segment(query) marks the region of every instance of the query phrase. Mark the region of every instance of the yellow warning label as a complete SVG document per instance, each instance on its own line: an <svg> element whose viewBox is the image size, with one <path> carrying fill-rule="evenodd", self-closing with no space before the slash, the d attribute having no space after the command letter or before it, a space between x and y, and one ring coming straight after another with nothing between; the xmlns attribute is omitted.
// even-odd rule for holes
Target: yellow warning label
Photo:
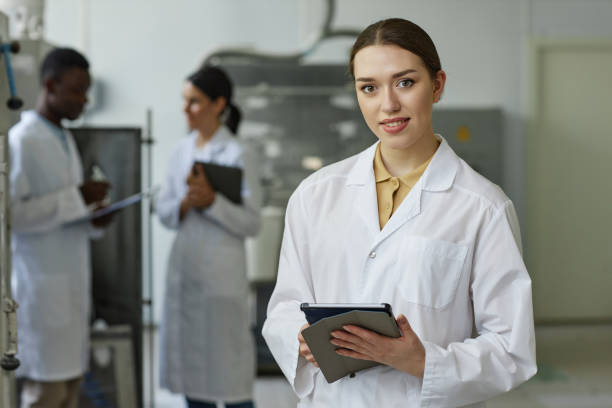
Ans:
<svg viewBox="0 0 612 408"><path fill-rule="evenodd" d="M471 133L468 127L464 125L458 128L456 135L456 137L459 142L467 142L471 140Z"/></svg>

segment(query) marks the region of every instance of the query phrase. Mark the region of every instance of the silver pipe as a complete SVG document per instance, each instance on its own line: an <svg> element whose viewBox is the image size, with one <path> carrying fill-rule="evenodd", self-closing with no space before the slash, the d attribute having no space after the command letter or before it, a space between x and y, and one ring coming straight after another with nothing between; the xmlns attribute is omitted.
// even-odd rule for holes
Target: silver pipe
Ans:
<svg viewBox="0 0 612 408"><path fill-rule="evenodd" d="M7 112L3 111L0 117L0 392L0 402L2 407L15 407L16 393L14 371L19 367L19 361L16 357L18 352L17 331L17 315L16 311L18 306L11 294L11 223L9 174L10 176L10 158L8 136L8 129L10 125ZM14 43L9 47L5 41L8 37L8 32L1 32L0 37L4 58L6 77L11 93L11 97L7 103L9 109L18 109L21 104L15 94L9 55L10 52L19 52L18 44ZM0 13L0 18L5 16Z"/></svg>
<svg viewBox="0 0 612 408"><path fill-rule="evenodd" d="M148 376L149 398L150 408L155 408L155 368L154 364L155 350L154 335L155 337L154 310L154 304L153 261L153 235L152 231L153 201L151 198L147 203L146 214L147 222L146 257L147 291L147 297L144 303L148 307L147 320L144 326L147 327L148 335L148 347L149 371ZM152 127L153 125L153 112L151 108L147 108L146 113L146 126L144 143L146 154L146 188L149 192L153 184L152 177L152 152L154 140Z"/></svg>
<svg viewBox="0 0 612 408"><path fill-rule="evenodd" d="M8 136L0 133L0 279L0 307L2 311L0 318L2 325L0 346L2 346L0 353L0 370L2 375L0 387L3 391L1 397L2 407L14 407L15 394L13 370L18 367L20 361L16 359L17 351L17 323L16 314L17 304L11 296L11 255L10 232L10 212L9 163Z"/></svg>
<svg viewBox="0 0 612 408"><path fill-rule="evenodd" d="M225 62L248 62L289 63L298 64L317 47L320 43L329 38L344 37L356 37L360 34L360 30L348 29L337 29L335 30L331 28L332 22L335 15L335 0L326 0L326 11L324 23L320 33L312 44L299 52L288 54L277 54L228 48L219 50L206 57L202 65L212 64L213 65L219 65Z"/></svg>
<svg viewBox="0 0 612 408"><path fill-rule="evenodd" d="M243 86L236 89L236 96L239 98L244 98L252 96L320 96L353 94L354 90L352 83L347 82L347 86L277 86L264 84L252 86Z"/></svg>

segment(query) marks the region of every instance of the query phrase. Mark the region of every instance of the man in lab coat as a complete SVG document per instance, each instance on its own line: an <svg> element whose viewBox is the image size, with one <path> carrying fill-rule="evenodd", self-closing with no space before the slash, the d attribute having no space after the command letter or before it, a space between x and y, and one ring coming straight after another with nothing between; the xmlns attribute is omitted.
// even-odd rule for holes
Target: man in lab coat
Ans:
<svg viewBox="0 0 612 408"><path fill-rule="evenodd" d="M35 111L23 111L20 122L9 131L11 161L10 180L12 224L13 288L18 304L19 356L21 363L16 375L25 379L21 397L23 407L68 408L77 406L81 378L87 369L89 340L90 270L89 238L101 235L101 227L110 220L79 221L106 196L108 184L93 181L83 182L81 162L72 136L62 125L62 119L75 120L80 116L87 101L86 93L90 85L89 64L81 54L71 49L59 48L51 51L44 60L40 71L42 88Z"/></svg>

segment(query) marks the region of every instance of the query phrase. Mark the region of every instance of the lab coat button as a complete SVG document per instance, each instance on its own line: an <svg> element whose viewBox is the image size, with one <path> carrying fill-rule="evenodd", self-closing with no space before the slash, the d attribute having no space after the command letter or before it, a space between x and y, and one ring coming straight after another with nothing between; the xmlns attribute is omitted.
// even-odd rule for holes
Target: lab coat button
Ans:
<svg viewBox="0 0 612 408"><path fill-rule="evenodd" d="M376 257L376 252L372 251L369 255L370 258L373 259Z"/></svg>

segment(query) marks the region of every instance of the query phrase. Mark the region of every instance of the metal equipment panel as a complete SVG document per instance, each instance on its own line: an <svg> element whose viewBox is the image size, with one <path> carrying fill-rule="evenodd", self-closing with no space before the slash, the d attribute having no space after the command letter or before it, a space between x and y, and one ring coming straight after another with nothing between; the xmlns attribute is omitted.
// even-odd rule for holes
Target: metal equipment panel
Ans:
<svg viewBox="0 0 612 408"><path fill-rule="evenodd" d="M109 325L130 325L131 331L139 406L142 404L142 246L141 209L138 204L127 208L116 214L112 224L107 228L103 238L92 242L92 261L93 319L102 319ZM71 130L81 155L86 179L90 177L94 164L101 169L111 184L110 199L115 201L141 191L141 128L76 128ZM91 373L98 385L113 379L104 375L109 370L97 366L92 359ZM107 383L105 388L100 385L100 389L113 389Z"/></svg>

